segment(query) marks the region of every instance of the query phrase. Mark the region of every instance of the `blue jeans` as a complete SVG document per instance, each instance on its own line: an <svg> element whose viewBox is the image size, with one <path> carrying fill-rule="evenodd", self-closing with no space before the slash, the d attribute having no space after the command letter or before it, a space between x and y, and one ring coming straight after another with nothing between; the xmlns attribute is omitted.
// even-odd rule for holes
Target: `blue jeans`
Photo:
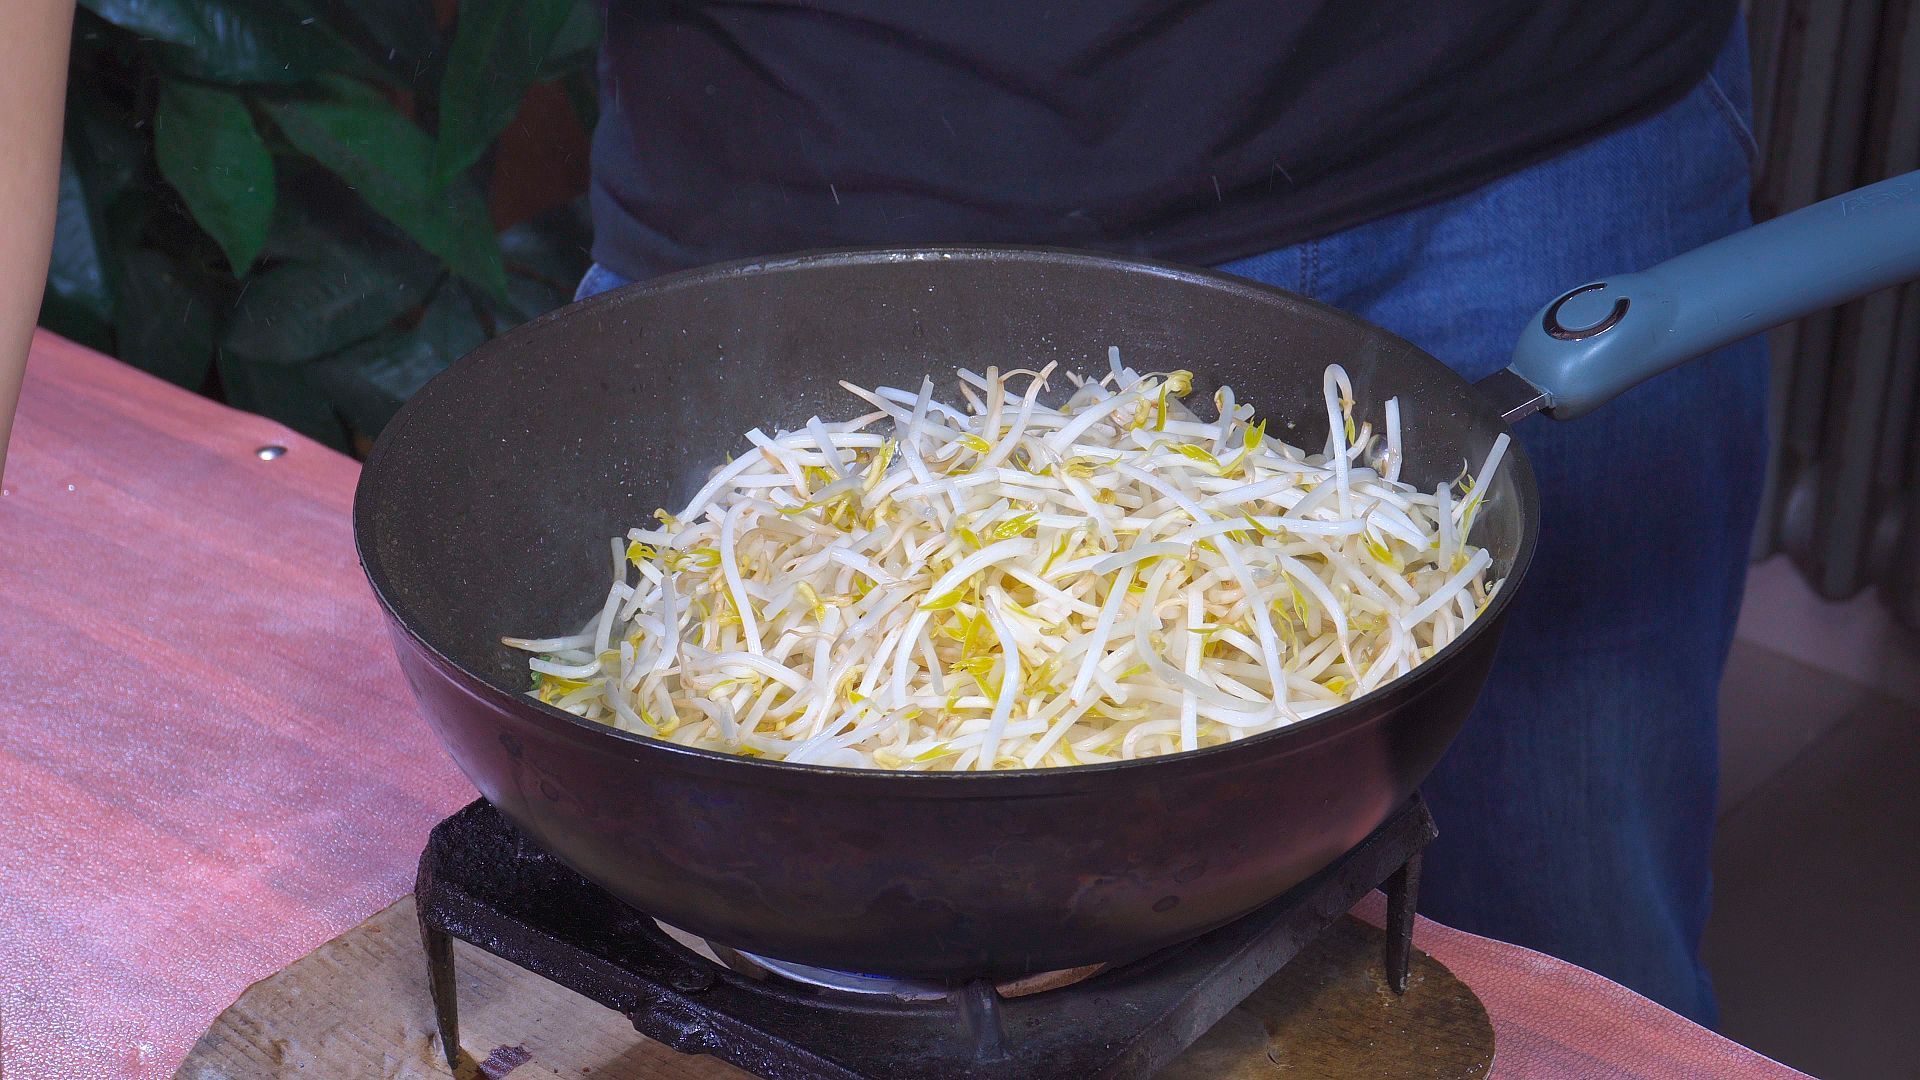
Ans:
<svg viewBox="0 0 1920 1080"><path fill-rule="evenodd" d="M1598 972L1705 1024L1715 1019L1711 988L1697 953L1708 908L1709 853L1717 776L1716 694L1740 599L1765 456L1765 343L1754 338L1650 381L1574 423L1534 417L1517 428L1537 472L1544 505L1539 549L1481 704L1424 790L1442 832L1427 854L1420 910L1460 929L1536 948ZM1744 226L1755 145L1748 123L1745 27L1738 26L1710 76L1681 101L1653 117L1459 197L1222 267L1350 310L1407 338L1475 380L1505 365L1518 331L1544 303L1573 285L1649 265ZM579 286L584 297L624 282L597 265Z"/></svg>

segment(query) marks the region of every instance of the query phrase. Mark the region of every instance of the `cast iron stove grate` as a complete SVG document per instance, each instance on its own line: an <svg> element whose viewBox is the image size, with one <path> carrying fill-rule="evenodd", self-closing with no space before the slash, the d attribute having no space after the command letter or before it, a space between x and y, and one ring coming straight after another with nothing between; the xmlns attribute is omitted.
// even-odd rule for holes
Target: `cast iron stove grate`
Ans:
<svg viewBox="0 0 1920 1080"><path fill-rule="evenodd" d="M626 1015L641 1034L685 1052L710 1054L769 1080L894 1080L911 1077L993 1080L1011 1077L1062 1076L1120 1080L1150 1076L1186 1048L1373 888L1385 886L1388 899L1386 974L1396 992L1406 987L1420 851L1436 833L1425 805L1416 795L1380 828L1325 870L1261 909L1205 935L1061 988L1006 999L982 981L933 1000L906 1000L825 990L775 978L755 979L715 964L674 941L650 917L613 899L517 832L491 805L479 800L437 825L419 862L416 899L441 1037L451 1064L459 1052L452 937L465 941Z"/></svg>

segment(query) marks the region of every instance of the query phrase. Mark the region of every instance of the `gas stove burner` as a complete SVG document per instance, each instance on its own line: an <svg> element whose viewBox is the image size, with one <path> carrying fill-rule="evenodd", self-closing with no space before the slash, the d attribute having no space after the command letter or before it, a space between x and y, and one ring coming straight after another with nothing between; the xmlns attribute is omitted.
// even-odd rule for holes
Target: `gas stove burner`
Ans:
<svg viewBox="0 0 1920 1080"><path fill-rule="evenodd" d="M772 975L803 985L852 994L887 996L903 1001L939 1001L951 996L953 988L945 984L847 972L793 963L750 953L741 952L736 954L750 965Z"/></svg>
<svg viewBox="0 0 1920 1080"><path fill-rule="evenodd" d="M752 978L780 978L797 984L850 994L889 997L902 1001L932 1001L945 999L953 990L945 984L847 972L793 963L718 945L655 918L654 923L671 938L691 951L715 964Z"/></svg>
<svg viewBox="0 0 1920 1080"><path fill-rule="evenodd" d="M676 929L618 902L525 838L485 801L474 803L435 827L420 861L416 898L440 1033L450 1066L458 1057L458 1014L451 938L459 938L626 1015L641 1034L684 1052L710 1054L760 1077L784 1080L903 1080L918 1077L988 1080L1043 1075L1125 1080L1148 1078L1222 1018L1377 885L1388 890L1387 980L1395 991L1406 987L1420 850L1435 834L1431 817L1416 796L1359 845L1297 888L1229 925L1130 963L1036 974L994 986L982 980L963 986L844 973L740 952Z"/></svg>
<svg viewBox="0 0 1920 1080"><path fill-rule="evenodd" d="M708 961L751 978L779 978L801 985L849 994L891 997L901 1001L934 1001L949 998L957 988L947 983L856 973L794 963L720 945L656 919L654 924L672 939ZM1105 970L1108 965L1100 964L1068 969L1035 973L993 985L998 997L1010 999L1070 986Z"/></svg>

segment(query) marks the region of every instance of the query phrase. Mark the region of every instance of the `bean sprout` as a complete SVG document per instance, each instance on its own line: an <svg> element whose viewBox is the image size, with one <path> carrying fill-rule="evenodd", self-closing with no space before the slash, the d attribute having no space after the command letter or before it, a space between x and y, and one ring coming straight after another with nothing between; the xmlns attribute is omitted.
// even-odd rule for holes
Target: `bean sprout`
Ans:
<svg viewBox="0 0 1920 1080"><path fill-rule="evenodd" d="M1400 480L1404 414L1398 399L1386 401L1384 437L1355 422L1352 381L1332 365L1321 384L1331 431L1318 454L1274 440L1228 387L1215 394L1216 421L1203 422L1186 406L1190 373L1134 373L1110 350L1110 371L1096 380L1066 373L1071 395L1057 408L1041 402L1056 369L959 372L962 408L936 401L930 378L915 389L843 387L874 410L846 423L811 418L796 432L748 432L750 452L718 469L683 512L615 540L615 580L596 616L577 634L502 641L532 654L533 697L587 719L679 744L798 763L934 771L1075 766L1206 748L1286 726L1329 710L1410 671L1460 634L1494 596L1490 553L1466 542L1508 445L1500 435L1477 475L1426 493Z"/></svg>

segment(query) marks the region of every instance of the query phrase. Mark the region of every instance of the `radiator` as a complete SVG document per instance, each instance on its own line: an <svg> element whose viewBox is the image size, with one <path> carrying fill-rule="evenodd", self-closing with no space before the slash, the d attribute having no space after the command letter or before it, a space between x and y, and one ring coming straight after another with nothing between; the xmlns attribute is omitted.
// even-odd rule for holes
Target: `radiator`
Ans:
<svg viewBox="0 0 1920 1080"><path fill-rule="evenodd" d="M1910 626L1920 626L1920 563L1912 557L1920 543L1920 420L1915 409L1920 377L1920 284L1885 291L1774 331L1771 337L1774 384L1771 420L1775 437L1755 556L1785 552L1819 594L1839 601L1871 588ZM1754 194L1754 215L1763 219L1920 166L1920 0L1754 0L1748 6L1754 59L1755 125L1764 155Z"/></svg>

